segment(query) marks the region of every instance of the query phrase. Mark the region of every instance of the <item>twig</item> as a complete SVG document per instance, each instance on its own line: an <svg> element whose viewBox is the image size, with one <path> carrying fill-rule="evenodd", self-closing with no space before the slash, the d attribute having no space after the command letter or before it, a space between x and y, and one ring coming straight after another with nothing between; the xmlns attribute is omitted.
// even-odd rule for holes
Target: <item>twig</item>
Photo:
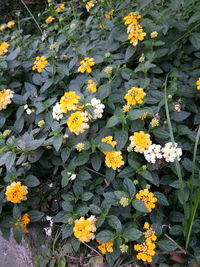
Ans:
<svg viewBox="0 0 200 267"><path fill-rule="evenodd" d="M179 254L185 254L185 251L184 253L181 249L180 251L166 252L167 251L161 252L156 252L157 255L167 255L170 254L168 255Z"/></svg>
<svg viewBox="0 0 200 267"><path fill-rule="evenodd" d="M100 256L102 257L102 254L100 253L89 245L83 242L83 244L89 248Z"/></svg>
<svg viewBox="0 0 200 267"><path fill-rule="evenodd" d="M166 239L167 238L172 242L181 250L183 254L187 254L187 252L179 245L169 236L166 234L165 235Z"/></svg>
<svg viewBox="0 0 200 267"><path fill-rule="evenodd" d="M103 177L107 177L106 176L90 168L85 166L84 168L90 171L99 175Z"/></svg>

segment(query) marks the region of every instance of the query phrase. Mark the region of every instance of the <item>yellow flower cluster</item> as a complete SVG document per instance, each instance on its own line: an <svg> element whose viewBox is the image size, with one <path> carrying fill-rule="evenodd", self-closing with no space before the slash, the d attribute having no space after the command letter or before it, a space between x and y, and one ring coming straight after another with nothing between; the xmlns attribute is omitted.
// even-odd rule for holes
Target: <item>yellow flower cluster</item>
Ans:
<svg viewBox="0 0 200 267"><path fill-rule="evenodd" d="M104 15L106 19L110 19L113 15L114 10L111 10L111 11L107 13Z"/></svg>
<svg viewBox="0 0 200 267"><path fill-rule="evenodd" d="M115 170L119 168L124 165L123 156L122 158L121 151L113 151L115 150L108 152L104 152L105 156L105 165L106 163L107 167L112 168ZM108 137L104 137L101 141L109 144L113 147L115 147L117 143L118 142L114 141L112 136L106 136Z"/></svg>
<svg viewBox="0 0 200 267"><path fill-rule="evenodd" d="M130 146L133 148L134 148L135 152L144 153L145 150L149 148L148 147L152 144L151 138L150 140L150 135L145 133L142 131L138 132L134 132L134 133L129 139L131 142Z"/></svg>
<svg viewBox="0 0 200 267"><path fill-rule="evenodd" d="M83 217L75 221L75 224L73 229L74 235L76 238L80 240L80 242L89 242L90 240L95 238L94 233L96 230L95 221L96 223L96 218L94 216L90 216L90 218L86 219Z"/></svg>
<svg viewBox="0 0 200 267"><path fill-rule="evenodd" d="M13 94L14 92L9 89L5 89L1 91L0 92L0 111L6 109L8 104L12 103L11 102L12 97L13 99Z"/></svg>
<svg viewBox="0 0 200 267"><path fill-rule="evenodd" d="M149 212L150 212L155 208L155 204L157 201L157 199L152 192L149 192L149 189L142 189L144 190L140 190L139 193L136 194L136 199L138 199L142 201L145 205Z"/></svg>
<svg viewBox="0 0 200 267"><path fill-rule="evenodd" d="M22 203L20 202L27 199L26 195L28 194L27 186L21 185L21 182L13 182L8 186L6 188L6 192L5 192L7 199L7 201L9 201L13 203Z"/></svg>
<svg viewBox="0 0 200 267"><path fill-rule="evenodd" d="M68 119L67 124L70 131L75 133L77 135L84 132L85 130L89 128L89 124L86 122L88 122L88 118L84 112L77 111L77 112L71 114L69 118Z"/></svg>
<svg viewBox="0 0 200 267"><path fill-rule="evenodd" d="M65 9L65 5L62 3L62 5L61 3L57 9L55 9L55 11L59 13L60 12Z"/></svg>
<svg viewBox="0 0 200 267"><path fill-rule="evenodd" d="M101 254L106 254L108 252L113 252L113 242L106 242L104 243L97 240L97 241L99 244L98 249L103 253Z"/></svg>
<svg viewBox="0 0 200 267"><path fill-rule="evenodd" d="M80 65L78 69L78 72L84 73L85 72L91 73L92 72L92 68L91 67L95 65L94 58L85 57L81 62L80 60Z"/></svg>
<svg viewBox="0 0 200 267"><path fill-rule="evenodd" d="M108 166L106 167L113 168L115 170L119 168L124 165L123 157L122 156L121 151L111 151L109 152L105 152L106 155L105 160L105 164Z"/></svg>
<svg viewBox="0 0 200 267"><path fill-rule="evenodd" d="M54 17L50 16L45 20L46 23L50 23L54 21L56 19Z"/></svg>
<svg viewBox="0 0 200 267"><path fill-rule="evenodd" d="M131 45L132 43L134 47L135 46L138 44L138 41L142 41L146 35L146 34L143 30L142 26L140 25L138 21L141 17L141 16L136 13L138 12L130 12L128 16L124 17L125 25L129 25L127 29L128 36L128 40L129 38Z"/></svg>
<svg viewBox="0 0 200 267"><path fill-rule="evenodd" d="M77 109L76 105L78 102L80 98L81 97L74 92L72 91L69 92L65 92L65 94L61 97L60 102L60 106L63 112L63 113L67 113L68 111L75 110Z"/></svg>
<svg viewBox="0 0 200 267"><path fill-rule="evenodd" d="M4 42L0 44L0 55L2 55L8 52L8 47L9 49L10 44L6 42Z"/></svg>
<svg viewBox="0 0 200 267"><path fill-rule="evenodd" d="M143 120L147 118L148 113L146 112L145 111L143 115L138 118L142 120Z"/></svg>
<svg viewBox="0 0 200 267"><path fill-rule="evenodd" d="M198 78L197 82L196 80L197 90L200 90L200 78Z"/></svg>
<svg viewBox="0 0 200 267"><path fill-rule="evenodd" d="M127 102L127 105L133 106L131 105L141 104L143 103L143 99L145 96L145 94L143 88L133 87L127 92L127 93L124 97L124 98Z"/></svg>
<svg viewBox="0 0 200 267"><path fill-rule="evenodd" d="M86 8L88 12L89 12L92 7L94 7L94 0L91 0L86 3Z"/></svg>
<svg viewBox="0 0 200 267"><path fill-rule="evenodd" d="M86 89L91 92L94 93L97 91L97 84L92 80L88 80L88 84Z"/></svg>
<svg viewBox="0 0 200 267"><path fill-rule="evenodd" d="M46 66L48 63L48 62L45 56L41 56L40 58L39 56L37 57L36 58L34 62L34 66L33 64L32 70L37 70L38 72L42 72L42 71Z"/></svg>
<svg viewBox="0 0 200 267"><path fill-rule="evenodd" d="M157 238L154 231L152 229L147 222L144 224L144 228L148 230L145 232L144 233L145 238L145 242L141 244L138 244L134 246L134 250L139 251L141 251L137 254L136 258L145 262L152 262L152 258L155 254L155 249L156 247L154 241L156 241Z"/></svg>
<svg viewBox="0 0 200 267"><path fill-rule="evenodd" d="M107 136L105 137L100 141L105 142L109 144L113 147L115 147L117 143L118 142L114 141L112 136Z"/></svg>
<svg viewBox="0 0 200 267"><path fill-rule="evenodd" d="M4 31L7 27L8 28L10 29L14 27L15 23L14 21L10 21L6 24L4 24L0 26L0 31Z"/></svg>
<svg viewBox="0 0 200 267"><path fill-rule="evenodd" d="M26 213L24 215L19 218L15 224L15 226L21 226L22 228L22 232L24 233L28 233L27 225L31 222L30 221L29 215L30 214Z"/></svg>

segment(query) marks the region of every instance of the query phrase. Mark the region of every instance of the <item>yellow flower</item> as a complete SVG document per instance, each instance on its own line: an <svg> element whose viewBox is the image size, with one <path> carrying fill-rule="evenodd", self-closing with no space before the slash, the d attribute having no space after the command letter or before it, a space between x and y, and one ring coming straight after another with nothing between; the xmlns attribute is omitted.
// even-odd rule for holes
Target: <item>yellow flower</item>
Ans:
<svg viewBox="0 0 200 267"><path fill-rule="evenodd" d="M113 15L114 10L111 10L111 11L107 13L104 15L106 19L110 19Z"/></svg>
<svg viewBox="0 0 200 267"><path fill-rule="evenodd" d="M94 94L97 90L97 84L92 80L88 80L88 84L86 88L87 90L93 92Z"/></svg>
<svg viewBox="0 0 200 267"><path fill-rule="evenodd" d="M94 58L85 57L84 60L80 61L81 66L78 68L78 72L84 73L85 72L91 73L92 72L92 68L91 67L95 65Z"/></svg>
<svg viewBox="0 0 200 267"><path fill-rule="evenodd" d="M109 152L105 152L106 157L105 158L105 164L108 166L106 167L113 168L115 170L119 168L124 165L124 163L121 153L121 151L113 151Z"/></svg>
<svg viewBox="0 0 200 267"><path fill-rule="evenodd" d="M54 10L59 13L60 12L65 9L65 5L64 4L60 4L58 8Z"/></svg>
<svg viewBox="0 0 200 267"><path fill-rule="evenodd" d="M100 141L105 142L109 144L113 147L115 147L117 143L118 142L114 141L112 136L107 136L105 137Z"/></svg>
<svg viewBox="0 0 200 267"><path fill-rule="evenodd" d="M147 222L145 222L144 227L144 229L149 229L150 227L149 223Z"/></svg>
<svg viewBox="0 0 200 267"><path fill-rule="evenodd" d="M149 229L145 232L142 234L145 236L146 240L146 242L156 241L157 238L155 234L155 230L154 232L150 226Z"/></svg>
<svg viewBox="0 0 200 267"><path fill-rule="evenodd" d="M27 225L31 222L30 221L29 215L30 214L26 213L24 215L19 218L15 224L15 226L21 226L22 228L22 232L24 233L28 233Z"/></svg>
<svg viewBox="0 0 200 267"><path fill-rule="evenodd" d="M120 202L121 206L125 207L129 205L129 199L125 197L123 197L121 198L119 204Z"/></svg>
<svg viewBox="0 0 200 267"><path fill-rule="evenodd" d="M10 44L6 42L4 42L0 44L0 55L2 55L8 52L8 47L9 49Z"/></svg>
<svg viewBox="0 0 200 267"><path fill-rule="evenodd" d="M0 111L6 109L8 104L12 103L11 102L12 97L13 99L13 94L14 92L9 89L5 89L1 91L0 92Z"/></svg>
<svg viewBox="0 0 200 267"><path fill-rule="evenodd" d="M143 99L145 96L145 94L143 88L133 87L127 92L127 93L124 97L124 98L127 102L128 105L132 105L141 104L143 103Z"/></svg>
<svg viewBox="0 0 200 267"><path fill-rule="evenodd" d="M159 120L157 118L153 118L150 123L151 127L154 127L152 128L159 126Z"/></svg>
<svg viewBox="0 0 200 267"><path fill-rule="evenodd" d="M198 78L197 82L196 80L197 90L200 90L200 78Z"/></svg>
<svg viewBox="0 0 200 267"><path fill-rule="evenodd" d="M128 245L122 244L123 245L119 245L121 246L119 247L121 252L123 253L127 253L128 249Z"/></svg>
<svg viewBox="0 0 200 267"><path fill-rule="evenodd" d="M79 143L75 146L76 150L78 150L80 152L84 150L85 146L84 143Z"/></svg>
<svg viewBox="0 0 200 267"><path fill-rule="evenodd" d="M136 258L145 262L150 262L148 263L152 262L152 256L156 255L155 254L155 250L154 252L156 246L155 245L155 244L151 242L152 243L147 244L145 241L144 243L135 245L134 248L137 251L141 251L137 254Z"/></svg>
<svg viewBox="0 0 200 267"><path fill-rule="evenodd" d="M0 26L0 31L4 31L7 27L7 25L5 24Z"/></svg>
<svg viewBox="0 0 200 267"><path fill-rule="evenodd" d="M144 112L142 116L138 117L142 120L146 119L146 118L148 114L147 112Z"/></svg>
<svg viewBox="0 0 200 267"><path fill-rule="evenodd" d="M27 192L28 194L27 186L21 185L21 182L13 182L8 186L6 188L6 193L7 201L9 201L13 203L20 203L22 202L20 201L27 200L26 194L27 196Z"/></svg>
<svg viewBox="0 0 200 267"><path fill-rule="evenodd" d="M150 140L150 135L148 134L146 134L142 131L138 132L135 132L129 139L131 142L131 146L134 148L135 152L144 153L145 150L149 148L148 147L152 144L151 138Z"/></svg>
<svg viewBox="0 0 200 267"><path fill-rule="evenodd" d="M129 25L127 29L128 37L128 39L131 41L129 42L135 46L138 44L138 41L142 41L146 35L146 34L143 30L142 26L140 25L138 21L141 17L137 12L130 12L128 16L124 17L125 25Z"/></svg>
<svg viewBox="0 0 200 267"><path fill-rule="evenodd" d="M89 242L90 240L95 238L94 233L96 231L96 227L95 224L96 220L94 216L89 217L91 218L86 219L83 217L75 221L75 224L73 229L74 235L75 237L79 239L80 242Z"/></svg>
<svg viewBox="0 0 200 267"><path fill-rule="evenodd" d="M54 21L56 19L54 17L50 16L45 20L46 23L50 23Z"/></svg>
<svg viewBox="0 0 200 267"><path fill-rule="evenodd" d="M149 212L151 212L155 207L155 203L157 202L157 198L153 196L155 195L147 189L142 189L144 190L140 190L139 193L136 194L136 199L138 199L142 201L145 205Z"/></svg>
<svg viewBox="0 0 200 267"><path fill-rule="evenodd" d="M92 0L88 1L86 4L86 8L88 12L89 12L92 7L94 7L94 1Z"/></svg>
<svg viewBox="0 0 200 267"><path fill-rule="evenodd" d="M113 242L106 242L104 243L97 240L97 241L99 244L98 249L103 253L101 254L106 254L108 252L113 252Z"/></svg>
<svg viewBox="0 0 200 267"><path fill-rule="evenodd" d="M132 106L127 104L123 106L122 109L124 113L128 112L131 108L131 107Z"/></svg>
<svg viewBox="0 0 200 267"><path fill-rule="evenodd" d="M69 118L68 119L67 124L69 128L70 131L75 133L77 135L84 132L89 127L88 122L87 124L88 119L85 113L83 112L78 111L76 112L71 114Z"/></svg>
<svg viewBox="0 0 200 267"><path fill-rule="evenodd" d="M60 102L60 107L63 112L63 113L67 113L67 112L72 110L76 110L77 108L75 104L77 104L80 98L81 97L74 92L72 91L69 92L67 92L61 97Z"/></svg>
<svg viewBox="0 0 200 267"><path fill-rule="evenodd" d="M156 38L158 36L158 32L155 31L150 34L151 38Z"/></svg>
<svg viewBox="0 0 200 267"><path fill-rule="evenodd" d="M33 64L32 70L37 70L38 72L42 72L42 71L46 66L48 63L48 62L45 56L41 56L40 58L39 56L37 57L36 58L34 62L34 66Z"/></svg>
<svg viewBox="0 0 200 267"><path fill-rule="evenodd" d="M7 27L10 28L10 29L14 27L15 23L14 21L10 21L7 23Z"/></svg>

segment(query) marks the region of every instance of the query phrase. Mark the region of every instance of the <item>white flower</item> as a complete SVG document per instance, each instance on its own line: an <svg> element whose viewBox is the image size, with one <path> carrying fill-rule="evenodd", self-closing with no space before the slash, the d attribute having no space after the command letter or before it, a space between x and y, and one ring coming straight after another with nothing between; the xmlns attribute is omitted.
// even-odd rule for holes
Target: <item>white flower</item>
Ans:
<svg viewBox="0 0 200 267"><path fill-rule="evenodd" d="M161 159L163 157L162 152L162 147L159 145L153 144L149 146L149 148L144 151L144 156L147 161L151 163L156 163L157 158L158 159Z"/></svg>
<svg viewBox="0 0 200 267"><path fill-rule="evenodd" d="M51 236L52 234L52 227L48 227L44 228L44 229L47 236Z"/></svg>
<svg viewBox="0 0 200 267"><path fill-rule="evenodd" d="M92 98L91 102L85 105L90 105L92 106L94 110L94 114L93 119L95 119L102 118L103 114L103 113L105 106L106 105L102 104L100 100L95 98ZM88 113L88 116L91 120L91 117Z"/></svg>
<svg viewBox="0 0 200 267"><path fill-rule="evenodd" d="M64 134L63 137L65 139L69 137L69 135L68 134Z"/></svg>
<svg viewBox="0 0 200 267"><path fill-rule="evenodd" d="M180 161L180 157L182 154L182 149L177 147L179 145L176 143L174 143L174 146L172 142L168 142L170 143L165 144L164 148L162 148L163 156L165 158L166 162L174 162L177 157L177 160Z"/></svg>
<svg viewBox="0 0 200 267"><path fill-rule="evenodd" d="M24 110L25 110L29 107L28 106L26 103L24 106Z"/></svg>
<svg viewBox="0 0 200 267"><path fill-rule="evenodd" d="M52 188L53 187L53 183L48 184L49 187Z"/></svg>
<svg viewBox="0 0 200 267"><path fill-rule="evenodd" d="M63 117L63 112L61 108L59 103L57 102L55 106L53 108L53 113L52 111L53 118L57 120L61 120Z"/></svg>
<svg viewBox="0 0 200 267"><path fill-rule="evenodd" d="M69 179L74 180L76 179L76 174L72 174L69 178Z"/></svg>
<svg viewBox="0 0 200 267"><path fill-rule="evenodd" d="M29 116L32 112L33 111L29 108L28 109L27 107L26 112Z"/></svg>

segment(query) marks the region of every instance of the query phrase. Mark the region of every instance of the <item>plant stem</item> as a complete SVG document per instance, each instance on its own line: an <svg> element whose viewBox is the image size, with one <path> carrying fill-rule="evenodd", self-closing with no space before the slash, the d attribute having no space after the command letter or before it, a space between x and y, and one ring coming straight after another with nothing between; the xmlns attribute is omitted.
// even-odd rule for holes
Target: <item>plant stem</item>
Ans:
<svg viewBox="0 0 200 267"><path fill-rule="evenodd" d="M168 103L167 98L167 80L168 82L169 72L168 75L166 77L164 85L165 99L165 108L167 120L170 134L170 136L173 146L175 142L174 139L173 131L170 118L169 111ZM185 196L183 180L182 176L181 171L180 165L177 159L176 159L175 163L177 175L179 180L179 183L181 187L181 196L183 204L184 214L185 217L187 217L187 213L186 207Z"/></svg>
<svg viewBox="0 0 200 267"><path fill-rule="evenodd" d="M35 18L32 13L24 2L23 0L20 0L21 2L24 6L32 18L36 24L42 35L43 35L43 32L40 26Z"/></svg>

